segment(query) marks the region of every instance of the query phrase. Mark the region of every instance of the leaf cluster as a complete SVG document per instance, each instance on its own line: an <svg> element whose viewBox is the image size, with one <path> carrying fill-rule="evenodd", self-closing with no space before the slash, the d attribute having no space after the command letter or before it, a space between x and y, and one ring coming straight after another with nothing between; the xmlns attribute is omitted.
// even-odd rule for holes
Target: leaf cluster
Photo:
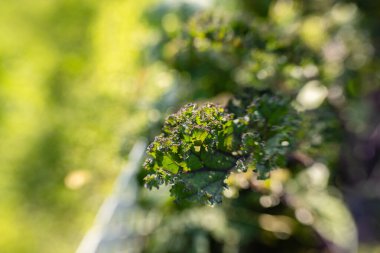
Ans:
<svg viewBox="0 0 380 253"><path fill-rule="evenodd" d="M250 168L257 172L258 178L263 179L267 178L269 171L280 166L284 166L285 156L292 146L292 138L297 126L297 116L287 100L273 95L266 94L251 101L246 107L243 102L237 99L233 101L225 108L211 104L199 106L192 104L185 105L179 112L169 116L166 120L161 133L149 146L147 152L149 156L146 160L144 166L148 173L145 179L146 186L150 189L164 184L171 185L171 194L179 202L193 202L213 204L221 202L223 190L226 186L225 180L232 171L245 171ZM237 110L243 106L243 110Z"/></svg>

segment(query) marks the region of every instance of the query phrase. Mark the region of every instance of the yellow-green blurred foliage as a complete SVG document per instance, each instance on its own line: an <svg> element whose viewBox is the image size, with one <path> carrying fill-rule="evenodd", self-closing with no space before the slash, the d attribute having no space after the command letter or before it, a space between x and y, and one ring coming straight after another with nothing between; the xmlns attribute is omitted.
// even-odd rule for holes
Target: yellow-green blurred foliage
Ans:
<svg viewBox="0 0 380 253"><path fill-rule="evenodd" d="M0 232L0 252L57 253L74 251L93 218L97 209L105 195L111 191L112 183L122 166L124 157L119 148L129 141L123 139L124 135L132 138L146 123L147 116L144 109L163 89L147 83L152 74L139 67L139 51L152 37L141 19L142 12L152 1L109 0L105 1L76 0L36 1L18 0L14 1L0 1Z"/></svg>

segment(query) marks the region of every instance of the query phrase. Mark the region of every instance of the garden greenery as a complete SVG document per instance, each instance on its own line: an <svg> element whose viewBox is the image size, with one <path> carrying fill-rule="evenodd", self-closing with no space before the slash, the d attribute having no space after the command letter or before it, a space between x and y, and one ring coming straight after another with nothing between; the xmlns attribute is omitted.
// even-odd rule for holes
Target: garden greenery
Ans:
<svg viewBox="0 0 380 253"><path fill-rule="evenodd" d="M157 191L143 192L141 202L147 210L158 215L157 226L150 231L146 252L351 252L357 252L357 231L347 204L335 192L345 192L342 184L348 177L352 180L362 172L352 173L340 165L350 147L343 140L366 135L366 109L357 101L374 91L379 80L376 70L379 64L375 55L376 48L366 30L362 27L360 9L354 4L341 1L290 1L241 0L218 2L217 7L201 9L188 4L160 5L148 12L148 20L156 27L155 42L143 53L146 58L163 69L156 81L169 87L167 93L157 102L154 113L163 117L152 122L150 140L140 182L148 189L161 188ZM220 204L213 208L206 206Z"/></svg>
<svg viewBox="0 0 380 253"><path fill-rule="evenodd" d="M226 187L225 180L232 171L246 172L248 168L253 169L257 174L259 179L266 179L270 170L286 165L286 155L293 145L294 133L297 128L297 115L287 100L273 95L265 94L252 100L246 107L241 100L235 99L230 102L226 109L212 104L207 104L200 106L193 104L186 105L178 112L168 117L165 122L162 132L150 145L148 149L149 158L145 161L145 167L148 171L145 181L148 188L158 187L163 184L172 184L171 193L178 201L188 201L213 204L221 202L223 189Z"/></svg>

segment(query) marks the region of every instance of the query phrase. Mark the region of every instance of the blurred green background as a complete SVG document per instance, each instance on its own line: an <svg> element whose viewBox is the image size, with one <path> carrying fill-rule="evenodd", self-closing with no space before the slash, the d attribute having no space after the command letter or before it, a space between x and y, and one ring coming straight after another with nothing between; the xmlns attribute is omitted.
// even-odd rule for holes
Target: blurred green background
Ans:
<svg viewBox="0 0 380 253"><path fill-rule="evenodd" d="M203 101L217 95L234 92L241 85L263 83L257 80L244 80L245 74L261 70L262 65L271 69L275 56L263 54L260 68L248 69L257 55L243 62L229 66L224 64L230 55L217 48L200 47L200 57L193 61L186 62L186 53L186 43L176 39L180 29L195 9L154 7L157 0L134 1L128 0L89 1L59 0L54 1L36 0L0 1L0 253L49 253L74 252L86 232L93 223L96 212L103 201L111 192L115 179L126 162L126 155L140 135L154 136L158 122L179 103L191 100ZM374 190L380 179L380 162L376 160L375 173L365 172L368 161L357 157L357 142L364 147L375 139L368 135L379 128L379 103L371 104L372 99L380 102L379 81L379 23L380 5L374 1L335 1L331 0L293 1L240 0L236 1L221 1L226 9L238 8L277 28L273 36L268 32L270 40L282 43L281 38L295 38L311 52L310 61L320 64L323 80L332 95L335 87L339 96L327 99L338 102L340 96L346 99L340 111L349 127L347 131L335 126L338 132L328 133L335 138L343 138L339 147L326 145L312 155L336 158L342 152L340 164L331 169L331 183L345 195L344 207L348 206L358 225L361 252L379 252L378 201L380 194ZM279 78L288 78L284 86L300 89L305 82L299 71L309 63L301 61L285 67ZM258 214L267 212L258 195L252 196L243 191L241 202L246 194L248 205L262 206ZM320 209L322 201L328 202L330 197L323 195L318 199L312 193L309 200ZM163 207L162 215L170 221L171 217ZM339 212L329 215L339 222ZM221 209L205 209L205 213L216 212ZM163 241L171 239L171 234L166 233ZM239 214L243 224L248 220ZM306 192L300 187L299 197ZM241 228L241 234L251 235ZM274 176L273 182L282 181ZM291 46L290 54L296 57ZM198 215L203 218L203 208ZM157 236L162 236L159 226Z"/></svg>
<svg viewBox="0 0 380 253"><path fill-rule="evenodd" d="M125 153L129 148L135 135L146 122L146 114L143 109L164 89L148 80L152 74L138 67L140 50L152 36L141 19L141 12L153 1L129 1L109 0L105 1L69 0L45 1L18 0L14 1L0 1L0 213L0 252L8 253L27 252L73 252L93 220L97 210L106 195L110 192L114 180L124 163Z"/></svg>

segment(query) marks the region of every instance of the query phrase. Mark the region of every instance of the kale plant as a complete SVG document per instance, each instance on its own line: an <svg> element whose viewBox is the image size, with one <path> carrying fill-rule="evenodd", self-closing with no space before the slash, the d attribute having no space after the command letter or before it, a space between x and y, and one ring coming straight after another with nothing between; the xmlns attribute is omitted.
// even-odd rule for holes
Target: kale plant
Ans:
<svg viewBox="0 0 380 253"><path fill-rule="evenodd" d="M185 106L176 113L168 117L165 122L161 134L155 138L148 148L148 156L143 167L149 172L145 179L146 186L150 189L164 184L171 186L171 195L180 203L195 202L205 204L221 203L223 190L228 187L225 181L232 171L244 172L250 169L256 172L258 179L265 179L269 176L269 172L274 169L285 165L285 157L294 145L293 141L298 122L297 115L288 100L274 95L265 94L253 99L250 103L237 99L231 100L228 106L224 108L210 103L203 105L189 104Z"/></svg>

